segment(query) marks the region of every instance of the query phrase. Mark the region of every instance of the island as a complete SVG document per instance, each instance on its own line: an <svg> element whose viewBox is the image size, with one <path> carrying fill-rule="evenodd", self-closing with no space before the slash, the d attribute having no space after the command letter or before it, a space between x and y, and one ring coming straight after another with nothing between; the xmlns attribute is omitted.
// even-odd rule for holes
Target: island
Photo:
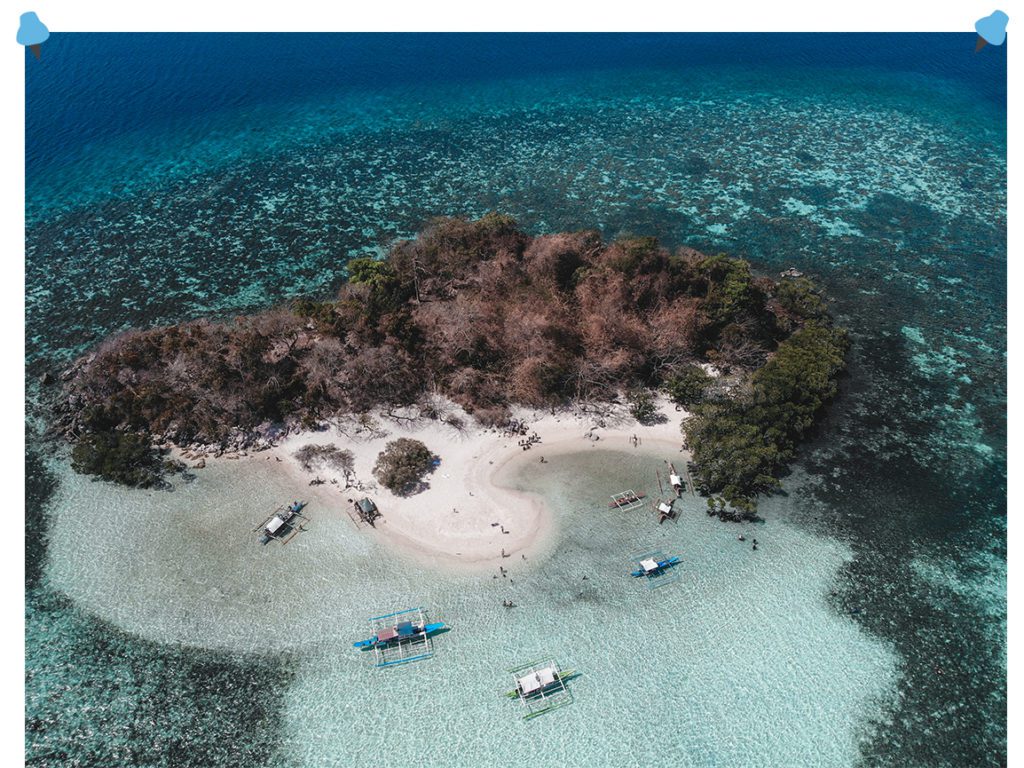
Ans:
<svg viewBox="0 0 1024 768"><path fill-rule="evenodd" d="M500 537L489 506L472 513L487 490L483 478L512 453L530 451L543 437L538 464L556 454L560 440L635 446L646 437L673 445L710 514L736 521L756 516L756 497L778 487L778 476L837 389L848 344L846 331L834 325L821 290L803 275L755 276L747 260L680 247L671 252L650 236L625 236L606 243L596 230L529 236L510 217L491 213L475 221L448 217L430 222L416 238L396 243L383 258L353 258L344 265L347 277L335 300L302 300L251 315L130 331L107 339L64 371L54 407L58 432L72 444L72 465L79 472L132 487L160 487L172 473L201 471L209 462L261 455L292 466L312 483L332 483L352 502L367 487L388 494L385 520L407 499L420 496L401 536L452 536L449 554L470 549L459 529ZM544 524L537 502L517 496L527 522L502 548L502 554L526 549ZM408 462L392 446L396 433Z"/></svg>

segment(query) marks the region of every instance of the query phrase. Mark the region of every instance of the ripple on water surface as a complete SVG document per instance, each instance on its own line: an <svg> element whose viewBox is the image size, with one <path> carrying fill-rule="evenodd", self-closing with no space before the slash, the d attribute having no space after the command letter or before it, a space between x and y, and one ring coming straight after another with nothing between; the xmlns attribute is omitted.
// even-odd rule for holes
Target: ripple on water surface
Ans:
<svg viewBox="0 0 1024 768"><path fill-rule="evenodd" d="M663 458L596 450L554 458L539 477L534 464L509 482L544 495L555 510L559 540L544 562L508 561L511 578L436 572L394 557L374 543L372 533L356 532L345 514L328 506L336 496L311 497L312 529L286 546L259 547L251 530L261 512L295 491L257 461L219 465L171 494L118 490L66 476L57 499L48 578L105 619L150 638L224 649L286 652L294 660L295 676L285 695L284 755L296 765L326 765L342 756L356 764L480 764L500 755L506 765L649 765L666 758L683 765L834 765L851 763L897 679L892 651L827 604L837 571L850 557L842 546L777 521L743 528L708 519L697 499L686 498L680 523L658 526L649 515L608 511L606 492L628 486L656 492L655 472ZM405 668L379 671L351 647L375 612L423 604L453 629L436 640L437 657ZM508 667L548 653L584 674L572 684L575 705L524 724L514 703L499 696L509 683ZM651 592L627 575L630 555L649 547L682 554L681 581ZM103 510L110 524L110 537L82 537L79 531ZM519 607L502 609L506 597Z"/></svg>

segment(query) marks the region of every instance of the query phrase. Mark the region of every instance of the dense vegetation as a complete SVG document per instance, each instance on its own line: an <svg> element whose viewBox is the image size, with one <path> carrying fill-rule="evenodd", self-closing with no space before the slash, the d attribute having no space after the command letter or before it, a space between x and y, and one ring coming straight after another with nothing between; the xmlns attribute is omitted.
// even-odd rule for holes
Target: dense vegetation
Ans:
<svg viewBox="0 0 1024 768"><path fill-rule="evenodd" d="M676 373L667 378L664 388L670 399L677 405L684 407L692 406L700 403L704 400L707 389L711 381L711 377L701 368L695 365L690 365L684 367Z"/></svg>
<svg viewBox="0 0 1024 768"><path fill-rule="evenodd" d="M102 479L133 487L147 488L162 485L165 472L183 471L184 465L179 462L164 460L148 436L134 433L104 431L83 436L76 444L72 452L72 466L78 473L94 475Z"/></svg>
<svg viewBox="0 0 1024 768"><path fill-rule="evenodd" d="M798 441L812 425L821 408L836 392L836 378L843 368L847 342L845 331L811 321L780 345L776 354L751 377L749 389L731 399L695 406L693 418L684 422L683 428L694 459L699 487L705 494L721 493L723 499L709 498L709 513L732 519L745 519L754 516L756 494L773 490L779 485L775 475L783 464L791 459Z"/></svg>
<svg viewBox="0 0 1024 768"><path fill-rule="evenodd" d="M438 458L420 441L407 438L400 438L388 443L378 457L372 473L381 484L396 494L403 495L422 489L425 475L432 471Z"/></svg>
<svg viewBox="0 0 1024 768"><path fill-rule="evenodd" d="M629 396L629 404L630 414L635 418L638 423L645 425L651 424L658 415L658 411L653 397L649 391L640 389L632 392Z"/></svg>
<svg viewBox="0 0 1024 768"><path fill-rule="evenodd" d="M337 415L420 403L429 411L429 398L444 394L486 424L505 421L510 403L547 407L573 399L605 399L629 392L634 415L641 420L654 416L646 390L663 386L677 402L689 406L703 401L706 379L693 364L706 361L733 373L756 370L794 333L810 322L827 323L824 303L808 281L774 281L753 276L747 261L681 248L672 254L649 237L625 237L607 244L593 231L529 237L507 217L491 214L477 221L443 219L432 222L417 239L397 243L384 260L356 259L347 263L348 279L334 301L296 301L294 305L224 322L201 321L126 333L106 341L69 371L58 419L68 437L140 433L181 445L197 443L234 448L278 422L312 425ZM708 488L721 491L717 473L707 472Z"/></svg>

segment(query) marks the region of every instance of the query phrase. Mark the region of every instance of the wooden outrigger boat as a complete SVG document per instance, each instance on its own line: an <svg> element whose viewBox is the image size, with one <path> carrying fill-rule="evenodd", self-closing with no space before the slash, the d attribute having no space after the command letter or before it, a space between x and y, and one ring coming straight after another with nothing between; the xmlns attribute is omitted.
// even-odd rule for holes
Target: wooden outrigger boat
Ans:
<svg viewBox="0 0 1024 768"><path fill-rule="evenodd" d="M677 497L681 497L686 485L681 476L680 476L672 463L669 464L670 472L669 478L671 486L675 492Z"/></svg>
<svg viewBox="0 0 1024 768"><path fill-rule="evenodd" d="M375 503L367 496L357 501L350 500L352 504L349 513L350 517L357 526L363 523L375 528L375 519L382 517L382 515Z"/></svg>
<svg viewBox="0 0 1024 768"><path fill-rule="evenodd" d="M517 679L516 687L506 692L508 698L538 696L545 690L556 686L561 682L573 678L576 674L575 670L560 671L553 665Z"/></svg>
<svg viewBox="0 0 1024 768"><path fill-rule="evenodd" d="M674 509L674 503L675 499L671 499L666 501L660 501L657 507L658 520L659 524L663 523L666 520L676 520L678 517L678 512Z"/></svg>
<svg viewBox="0 0 1024 768"><path fill-rule="evenodd" d="M446 626L444 622L436 622L428 623L422 608L414 608L369 619L374 627L374 634L369 638L353 643L353 647L363 651L373 650L377 666L387 666L422 659L433 655L431 637L445 630Z"/></svg>
<svg viewBox="0 0 1024 768"><path fill-rule="evenodd" d="M420 636L429 637L445 627L444 621L425 624L418 624L411 621L403 621L392 626L381 630L376 634L368 639L356 642L353 646L362 650L370 650L374 648L396 644L403 641L415 639Z"/></svg>
<svg viewBox="0 0 1024 768"><path fill-rule="evenodd" d="M274 539L280 539L285 544L301 529L296 523L296 518L304 518L302 511L308 504L304 501L294 501L291 505L279 507L262 525L257 527L254 531L262 530L262 536L259 542L265 545Z"/></svg>
<svg viewBox="0 0 1024 768"><path fill-rule="evenodd" d="M632 577L652 577L657 576L681 562L681 558L677 556L670 556L663 559L658 559L654 557L646 558L639 561L639 568L631 572Z"/></svg>
<svg viewBox="0 0 1024 768"><path fill-rule="evenodd" d="M643 492L628 491L612 497L612 501L608 505L610 509L621 508L632 508L641 503L641 500L645 498L647 494Z"/></svg>
<svg viewBox="0 0 1024 768"><path fill-rule="evenodd" d="M524 719L529 719L572 702L572 696L564 683L579 674L572 670L561 671L553 658L541 661L529 663L510 670L515 681L515 687L504 694L509 698L518 699L524 706Z"/></svg>

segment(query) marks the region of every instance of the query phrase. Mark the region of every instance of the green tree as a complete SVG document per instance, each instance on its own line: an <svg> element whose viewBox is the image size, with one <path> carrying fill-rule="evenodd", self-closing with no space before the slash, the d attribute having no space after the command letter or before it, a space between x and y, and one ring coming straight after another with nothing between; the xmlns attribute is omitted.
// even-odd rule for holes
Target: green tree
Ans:
<svg viewBox="0 0 1024 768"><path fill-rule="evenodd" d="M647 390L637 389L629 395L630 411L631 415L640 423L646 425L652 423L658 413L652 396Z"/></svg>
<svg viewBox="0 0 1024 768"><path fill-rule="evenodd" d="M705 259L698 266L708 282L706 301L704 310L712 325L722 326L735 321L743 313L751 310L755 296L755 291L749 263L741 259L731 258L722 253Z"/></svg>
<svg viewBox="0 0 1024 768"><path fill-rule="evenodd" d="M703 369L695 365L688 365L675 374L669 377L665 383L665 389L670 398L675 404L685 407L695 405L703 402L706 389L712 378Z"/></svg>
<svg viewBox="0 0 1024 768"><path fill-rule="evenodd" d="M809 322L780 345L773 358L752 375L750 394L741 399L697 405L693 417L682 425L697 468L698 485L704 493L718 493L735 508L752 514L757 494L771 491L779 485L774 473L793 456L798 441L813 424L822 407L836 393L838 376L844 367L848 341L845 331Z"/></svg>
<svg viewBox="0 0 1024 768"><path fill-rule="evenodd" d="M776 286L774 291L775 297L781 306L788 311L803 319L808 320L823 321L827 316L827 304L813 283L805 277L781 280Z"/></svg>
<svg viewBox="0 0 1024 768"><path fill-rule="evenodd" d="M366 285L369 289L368 309L374 317L395 310L404 304L411 296L411 287L404 284L389 261L365 257L350 260L347 265L350 283L354 285Z"/></svg>
<svg viewBox="0 0 1024 768"><path fill-rule="evenodd" d="M405 437L388 443L377 458L373 473L380 483L393 492L400 495L406 495L422 489L424 477L433 470L438 457L431 452L423 442Z"/></svg>

